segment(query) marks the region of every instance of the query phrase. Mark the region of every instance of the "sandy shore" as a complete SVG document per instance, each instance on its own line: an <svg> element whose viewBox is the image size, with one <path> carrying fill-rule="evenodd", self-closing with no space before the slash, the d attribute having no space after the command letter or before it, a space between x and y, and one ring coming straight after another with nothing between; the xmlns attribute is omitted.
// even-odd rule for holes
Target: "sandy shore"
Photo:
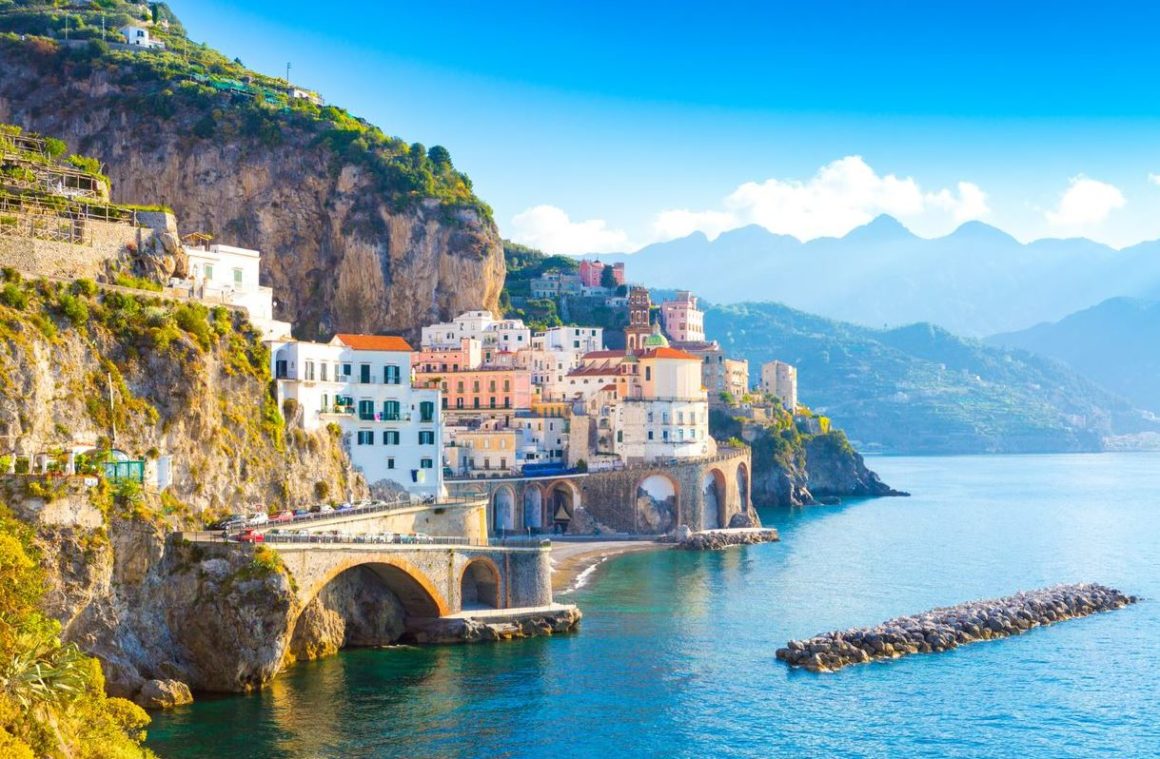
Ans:
<svg viewBox="0 0 1160 759"><path fill-rule="evenodd" d="M654 550L663 550L672 548L672 544L664 544L649 540L595 541L588 542L553 542L551 551L553 592L557 594L566 594L584 585L598 566L611 557L627 553Z"/></svg>

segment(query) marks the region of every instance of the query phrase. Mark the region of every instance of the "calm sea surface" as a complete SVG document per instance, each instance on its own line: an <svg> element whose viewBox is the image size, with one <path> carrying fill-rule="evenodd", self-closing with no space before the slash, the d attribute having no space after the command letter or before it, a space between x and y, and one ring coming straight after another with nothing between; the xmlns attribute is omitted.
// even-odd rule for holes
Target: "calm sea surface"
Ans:
<svg viewBox="0 0 1160 759"><path fill-rule="evenodd" d="M835 507L763 511L763 520L781 529L783 542L710 554L667 552L623 556L602 565L592 583L571 596L586 613L579 635L495 645L350 651L332 659L295 667L260 695L206 700L156 717L149 745L164 757L485 757L666 755L671 756L1160 756L1160 486L1160 453L942 458L874 458L870 464L893 486L913 491L913 498L851 502ZM946 653L855 667L825 676L789 670L773 657L787 639L1053 583L1101 581L1150 599L1136 606Z"/></svg>

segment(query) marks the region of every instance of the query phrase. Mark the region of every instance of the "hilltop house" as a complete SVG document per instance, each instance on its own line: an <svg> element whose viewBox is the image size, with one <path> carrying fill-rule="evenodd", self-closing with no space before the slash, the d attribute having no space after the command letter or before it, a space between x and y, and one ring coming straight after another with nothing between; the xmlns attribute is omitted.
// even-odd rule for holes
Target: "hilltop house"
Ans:
<svg viewBox="0 0 1160 759"><path fill-rule="evenodd" d="M128 25L118 30L125 38L127 45L149 49L165 49L165 42L152 38L148 29L134 25Z"/></svg>
<svg viewBox="0 0 1160 759"><path fill-rule="evenodd" d="M251 323L261 332L265 340L281 339L290 336L291 324L273 319L273 289L259 284L260 251L224 245L215 244L203 247L183 246L188 260L188 278L174 279L169 282L171 288L181 291L187 296L211 303L218 303L244 308L248 312Z"/></svg>

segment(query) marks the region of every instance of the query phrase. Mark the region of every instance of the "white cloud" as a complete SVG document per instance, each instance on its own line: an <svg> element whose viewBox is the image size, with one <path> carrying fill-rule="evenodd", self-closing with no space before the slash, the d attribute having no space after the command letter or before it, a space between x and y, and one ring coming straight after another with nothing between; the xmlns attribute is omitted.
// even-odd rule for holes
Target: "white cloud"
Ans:
<svg viewBox="0 0 1160 759"><path fill-rule="evenodd" d="M894 216L920 231L949 231L950 227L989 214L987 196L979 186L969 182L959 182L953 191L946 188L931 192L924 191L915 179L892 174L880 175L859 156L847 156L823 166L809 180L779 179L744 183L722 201L724 210L669 209L658 214L653 221L653 232L657 239L672 239L698 230L713 238L727 230L750 224L758 224L775 233L788 234L806 240L824 236L840 236L884 213Z"/></svg>
<svg viewBox="0 0 1160 759"><path fill-rule="evenodd" d="M1160 186L1160 174L1152 173L1148 173L1148 179L1150 183Z"/></svg>
<svg viewBox="0 0 1160 759"><path fill-rule="evenodd" d="M1057 209L1046 211L1045 217L1050 224L1057 227L1076 227L1097 224L1105 220L1113 210L1123 207L1127 203L1123 193L1113 185L1080 175L1070 178L1068 188L1062 195Z"/></svg>
<svg viewBox="0 0 1160 759"><path fill-rule="evenodd" d="M629 246L627 234L623 230L609 228L603 219L594 219L573 222L564 210L550 205L540 205L529 208L512 218L511 240L551 253L575 254L625 251Z"/></svg>

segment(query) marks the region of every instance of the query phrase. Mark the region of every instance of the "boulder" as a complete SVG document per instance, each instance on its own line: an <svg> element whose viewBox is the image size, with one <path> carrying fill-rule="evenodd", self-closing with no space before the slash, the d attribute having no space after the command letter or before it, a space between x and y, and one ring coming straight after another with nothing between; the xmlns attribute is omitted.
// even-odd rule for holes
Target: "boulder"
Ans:
<svg viewBox="0 0 1160 759"><path fill-rule="evenodd" d="M190 689L185 683L175 680L150 680L145 682L133 700L145 709L167 709L193 702L193 698Z"/></svg>

